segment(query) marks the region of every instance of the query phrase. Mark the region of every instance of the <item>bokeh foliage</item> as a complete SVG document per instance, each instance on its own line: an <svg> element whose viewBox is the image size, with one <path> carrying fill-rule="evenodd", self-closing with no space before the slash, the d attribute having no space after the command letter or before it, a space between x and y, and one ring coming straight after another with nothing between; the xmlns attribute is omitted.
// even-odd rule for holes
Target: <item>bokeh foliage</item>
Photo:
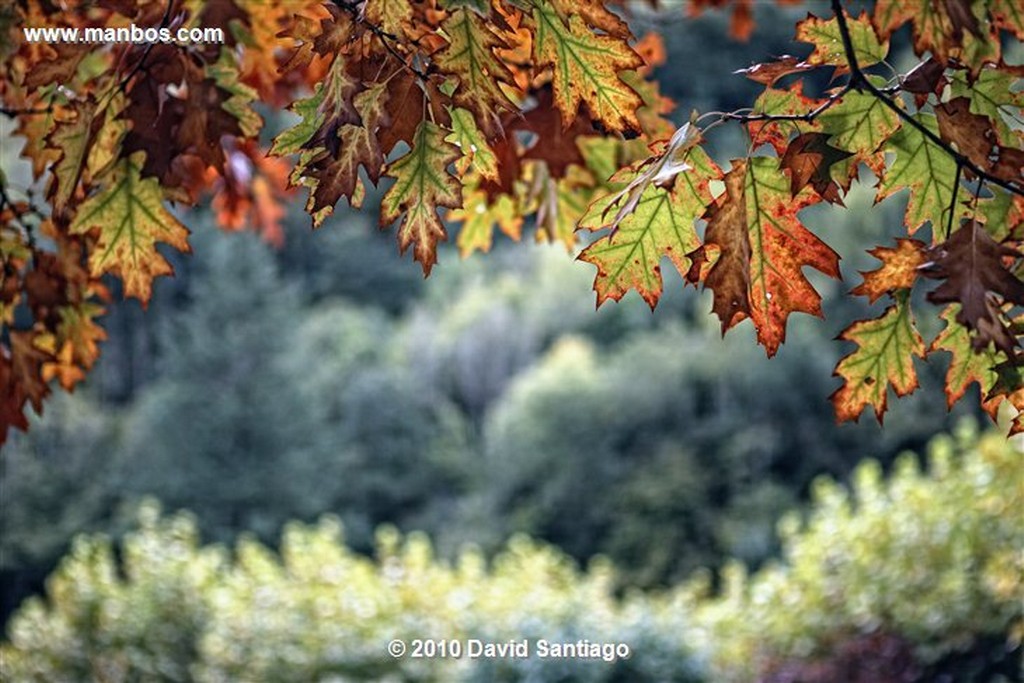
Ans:
<svg viewBox="0 0 1024 683"><path fill-rule="evenodd" d="M2 659L4 680L217 681L473 680L678 681L829 680L829 672L844 671L849 680L915 680L943 675L954 681L1011 681L1020 671L1024 613L1020 599L1024 585L1024 483L1020 476L1020 450L1000 435L979 436L964 429L959 436L936 438L924 470L913 455L903 456L887 479L873 460L858 467L852 491L822 478L815 486L813 507L803 522L796 513L782 520L783 561L748 575L739 564L729 567L717 592L699 575L665 592L615 594L612 565L598 558L583 572L562 552L519 535L490 563L477 549L464 549L452 563L436 557L426 536L379 529L373 559L353 552L344 542L338 521L327 517L315 525L290 524L277 553L249 537L229 553L222 545L201 546L195 520L186 513L163 517L154 503L143 506L138 524L117 551L105 536L81 536L48 582L47 599L31 598L12 620ZM390 639L432 638L627 642L633 657L613 663L559 660L430 660L388 657L385 648Z"/></svg>

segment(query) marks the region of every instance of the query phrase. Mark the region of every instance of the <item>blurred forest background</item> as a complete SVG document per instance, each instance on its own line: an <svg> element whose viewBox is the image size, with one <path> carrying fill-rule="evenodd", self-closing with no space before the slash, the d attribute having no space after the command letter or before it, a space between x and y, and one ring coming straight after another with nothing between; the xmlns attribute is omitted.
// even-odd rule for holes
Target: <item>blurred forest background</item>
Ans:
<svg viewBox="0 0 1024 683"><path fill-rule="evenodd" d="M559 246L499 241L490 255L461 260L449 244L429 281L408 258L397 258L393 232L380 232L373 212L340 210L325 228L313 233L297 199L286 220L284 246L273 248L251 233L221 233L203 210L188 214L195 256L175 259L176 278L158 281L148 310L117 300L104 319L109 334L98 367L75 395L54 397L28 434L15 433L0 458L0 585L4 622L27 595L38 592L75 535L89 530L123 534L143 497L156 497L166 510L189 509L205 541L233 542L245 533L276 546L285 522L336 515L353 550L370 551L379 525L426 532L441 556L451 556L468 541L491 553L518 532L552 544L583 564L598 553L611 559L619 587L662 588L680 581L701 567L720 568L729 557L756 568L780 551L776 523L783 513L806 504L814 478L825 473L845 482L861 459L871 455L887 470L904 449L923 451L926 442L978 408L965 405L948 415L939 382L944 366L922 366L922 390L892 405L883 430L868 413L858 424L836 425L828 396L838 386L830 371L847 348L833 338L868 305L843 296L874 263L862 245L892 243L903 197L874 206L870 181L849 195L848 209L811 212L807 222L841 253L844 282L814 281L825 297L825 321L796 315L779 356L768 361L746 323L722 340L709 300L670 275L665 300L653 314L636 295L594 311L593 271ZM658 74L664 92L679 103L680 123L691 110L730 110L751 102L759 86L729 73L767 55L804 53L788 40L801 13L764 6L751 42L729 42L725 18L640 17L633 29L640 36L658 21L670 56ZM2 163L12 184L27 180L16 140L4 139ZM734 127L712 141L721 163L745 143Z"/></svg>

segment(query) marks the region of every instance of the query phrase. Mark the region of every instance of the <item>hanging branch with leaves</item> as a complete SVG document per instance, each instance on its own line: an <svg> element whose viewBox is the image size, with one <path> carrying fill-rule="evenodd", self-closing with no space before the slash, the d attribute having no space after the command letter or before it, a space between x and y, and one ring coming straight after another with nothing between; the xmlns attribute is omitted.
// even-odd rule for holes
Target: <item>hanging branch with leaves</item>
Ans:
<svg viewBox="0 0 1024 683"><path fill-rule="evenodd" d="M881 420L890 389L903 396L918 387L913 359L950 353L946 392L950 406L974 383L993 416L1004 402L1024 409L1020 340L1024 296L1019 249L1024 222L1024 101L1022 70L1003 61L1003 45L1024 39L1024 14L1013 0L878 0L869 12L851 17L837 0L825 16L810 15L796 25L795 40L812 47L806 59L784 56L737 72L765 87L749 109L696 116L679 130L666 116L675 109L652 76L666 56L658 34L634 37L626 20L631 4L614 0L107 0L59 7L43 0L19 0L0 10L3 68L0 113L12 120L45 201L0 182L0 442L11 426L26 429L26 407L40 411L53 382L70 391L94 365L105 333L98 322L112 293L148 301L154 278L172 273L161 247L188 252L188 230L170 205L191 206L209 199L223 229L255 228L271 242L281 242L283 204L302 189L314 227L326 224L340 200L362 207L370 185L383 184L379 218L428 275L453 224L462 255L490 249L496 231L516 240L531 223L538 239L560 242L594 267L598 305L634 290L654 309L663 291L662 262L671 263L688 283L710 289L723 332L749 318L769 356L778 352L792 312L822 316L821 299L803 269L839 278L838 255L799 217L802 209L822 202L839 205L866 168L878 179L877 200L907 191L906 236L870 251L880 262L851 293L892 302L878 319L853 322L841 337L856 346L835 370L843 384L832 396L838 419L856 419L869 406ZM224 44L31 42L24 28L79 30L129 25L171 29L225 26ZM708 128L740 124L750 137L747 153L723 169L702 149ZM918 333L910 304L911 290L927 286L947 326L929 345ZM296 121L263 150L256 102L292 110ZM904 75L886 63L895 33L907 24L919 65ZM754 28L750 0L734 1L732 31L743 38ZM807 76L830 72L832 89L814 94ZM725 2L692 0L693 13Z"/></svg>

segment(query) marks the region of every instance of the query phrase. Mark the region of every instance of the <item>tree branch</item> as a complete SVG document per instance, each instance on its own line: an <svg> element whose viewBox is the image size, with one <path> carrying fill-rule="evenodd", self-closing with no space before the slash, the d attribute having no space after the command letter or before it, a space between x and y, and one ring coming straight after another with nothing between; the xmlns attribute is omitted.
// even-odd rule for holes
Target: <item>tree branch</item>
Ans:
<svg viewBox="0 0 1024 683"><path fill-rule="evenodd" d="M844 51L851 70L849 85L856 89L866 91L880 101L906 123L918 131L928 140L944 151L957 162L958 172L965 167L978 177L986 180L1012 193L1024 196L1024 187L996 176L986 171L955 149L897 104L866 77L858 63L841 0L831 0L831 6L836 16L844 47Z"/></svg>

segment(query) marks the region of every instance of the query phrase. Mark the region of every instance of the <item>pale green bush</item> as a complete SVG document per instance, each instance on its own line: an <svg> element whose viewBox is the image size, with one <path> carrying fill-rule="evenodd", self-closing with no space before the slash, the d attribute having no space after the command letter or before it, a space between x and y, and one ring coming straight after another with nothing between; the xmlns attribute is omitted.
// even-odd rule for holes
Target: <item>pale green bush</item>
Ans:
<svg viewBox="0 0 1024 683"><path fill-rule="evenodd" d="M826 479L815 482L813 507L804 524L795 513L780 522L785 560L750 576L735 563L724 572L722 595L710 599L696 582L683 590L695 628L693 644L710 656L714 680L751 680L789 660L826 661L846 641L878 634L893 635L910 646L922 672L975 647L980 639L993 638L999 650L1019 653L1024 613L1024 461L1018 448L996 433L979 439L967 429L958 438L942 437L932 442L927 472L922 472L914 455L901 456L887 482L876 462L866 460L855 472L852 492Z"/></svg>
<svg viewBox="0 0 1024 683"><path fill-rule="evenodd" d="M683 643L681 616L640 595L621 602L612 595L612 569L599 561L583 573L563 553L520 536L490 564L475 550L464 550L453 565L436 559L427 537L415 534L403 539L393 530L381 530L375 560L355 553L342 542L340 524L328 517L315 526L289 525L278 554L250 539L239 544L232 562L219 547L199 547L193 518L183 514L161 519L152 504L143 511L141 529L126 537L120 575L108 539L82 536L48 583L48 603L34 598L14 616L0 666L5 681L246 681L261 682L381 680L410 681L488 680L543 681L695 681L695 668ZM633 656L621 661L536 659L493 663L480 659L426 659L388 656L389 641L426 639L502 641L543 638L553 641L625 642Z"/></svg>

